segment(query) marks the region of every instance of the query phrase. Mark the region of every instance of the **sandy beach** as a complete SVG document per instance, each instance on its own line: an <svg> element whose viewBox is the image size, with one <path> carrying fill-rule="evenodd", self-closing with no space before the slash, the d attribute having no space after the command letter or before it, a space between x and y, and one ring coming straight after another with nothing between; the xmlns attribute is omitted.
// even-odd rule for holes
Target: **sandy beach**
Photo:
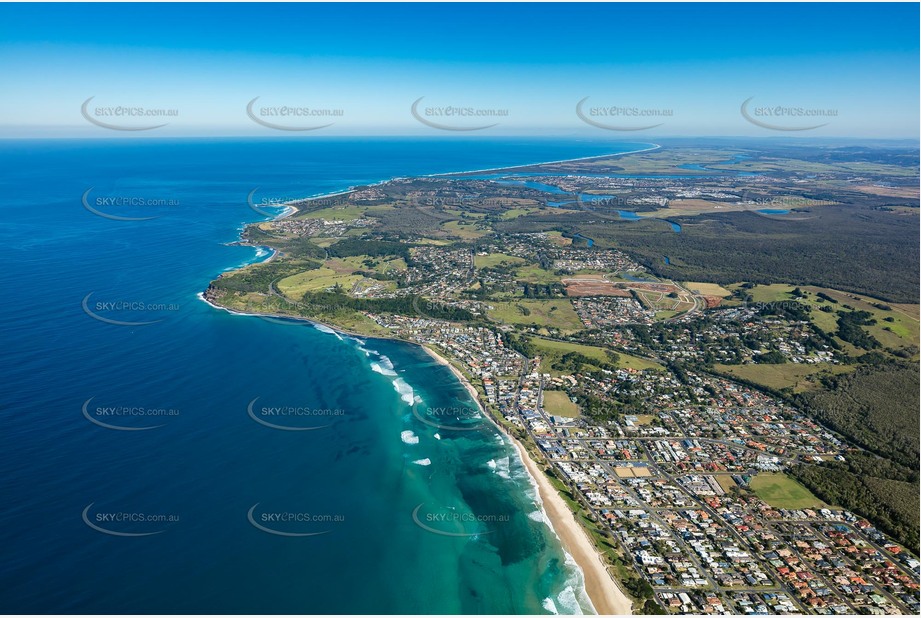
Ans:
<svg viewBox="0 0 921 618"><path fill-rule="evenodd" d="M520 457L538 488L543 507L565 549L574 559L583 573L586 591L597 612L601 615L631 615L632 603L629 597L622 592L608 572L601 557L583 527L575 518L574 514L543 472L540 465L532 459L522 444L501 427L497 425L514 444ZM439 363L448 367L466 388L482 410L477 391L455 366L427 346L422 346L425 351Z"/></svg>
<svg viewBox="0 0 921 618"><path fill-rule="evenodd" d="M579 566L583 573L586 591L598 613L604 615L631 615L632 603L629 597L621 591L605 567L601 558L583 527L577 522L573 513L538 465L530 456L518 440L510 436L531 476L536 481L544 509L563 545Z"/></svg>
<svg viewBox="0 0 921 618"><path fill-rule="evenodd" d="M584 528L575 518L574 514L543 472L539 463L533 460L523 445L500 425L494 422L484 410L477 391L462 372L446 359L426 345L421 345L422 349L437 362L449 368L477 404L483 414L512 441L531 478L538 489L543 508L549 519L565 550L576 562L583 574L586 592L593 606L599 615L632 615L632 601L618 586L607 570L602 559ZM216 308L235 313L240 313L213 303L200 293L198 298ZM332 327L345 334L364 336L343 331L337 327ZM316 323L310 319L293 317L307 322Z"/></svg>
<svg viewBox="0 0 921 618"><path fill-rule="evenodd" d="M537 487L542 505L564 549L576 562L583 574L586 592L593 606L599 615L631 615L632 601L618 586L607 570L601 557L582 525L576 520L574 514L543 472L539 463L533 460L523 445L500 425L494 422L495 426L512 441L531 478ZM484 410L477 391L460 370L428 346L422 345L423 349L438 363L448 367L466 389L486 417L493 421ZM198 298L212 306L233 313L242 313L211 302L203 293L198 293ZM295 316L278 315L284 317L316 323L312 320ZM331 327L348 335L366 336L345 331L338 327ZM272 317L260 313L261 317ZM275 257L274 253L266 262ZM292 214L286 213L282 217Z"/></svg>
<svg viewBox="0 0 921 618"><path fill-rule="evenodd" d="M427 177L460 176L492 172L499 172L520 170L538 166L559 164L580 161L589 161L597 159L606 159L655 150L662 147L658 144L650 143L650 147L637 150L606 154L551 161L540 162L507 167L498 167L464 171L462 172L450 172L430 174L421 176L421 177Z"/></svg>

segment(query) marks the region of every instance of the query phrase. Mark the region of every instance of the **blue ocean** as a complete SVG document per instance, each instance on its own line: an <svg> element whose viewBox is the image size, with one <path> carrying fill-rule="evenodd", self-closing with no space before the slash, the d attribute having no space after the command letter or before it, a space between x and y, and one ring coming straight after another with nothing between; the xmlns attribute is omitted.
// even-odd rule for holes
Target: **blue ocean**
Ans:
<svg viewBox="0 0 921 618"><path fill-rule="evenodd" d="M445 431L417 421L409 405L416 396L431 405L474 406L459 381L418 347L400 342L350 337L304 322L229 314L197 297L218 274L268 257L264 250L234 244L245 224L265 219L247 205L248 194L265 203L323 194L394 177L492 168L640 149L645 144L509 139L125 139L0 141L3 266L0 279L4 292L0 403L0 613L575 613L592 611L577 571L543 516L535 490L510 444L487 422L474 431Z"/></svg>

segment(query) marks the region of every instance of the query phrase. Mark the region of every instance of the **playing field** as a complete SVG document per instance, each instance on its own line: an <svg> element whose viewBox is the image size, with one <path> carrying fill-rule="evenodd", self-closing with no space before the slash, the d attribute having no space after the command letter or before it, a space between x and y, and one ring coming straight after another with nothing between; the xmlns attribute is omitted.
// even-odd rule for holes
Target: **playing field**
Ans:
<svg viewBox="0 0 921 618"><path fill-rule="evenodd" d="M750 486L757 496L773 507L788 509L821 508L828 506L817 498L803 485L782 473L759 473L750 481Z"/></svg>
<svg viewBox="0 0 921 618"><path fill-rule="evenodd" d="M552 415L574 418L579 416L579 408L569 397L564 391L542 391L543 403L543 407L546 412Z"/></svg>

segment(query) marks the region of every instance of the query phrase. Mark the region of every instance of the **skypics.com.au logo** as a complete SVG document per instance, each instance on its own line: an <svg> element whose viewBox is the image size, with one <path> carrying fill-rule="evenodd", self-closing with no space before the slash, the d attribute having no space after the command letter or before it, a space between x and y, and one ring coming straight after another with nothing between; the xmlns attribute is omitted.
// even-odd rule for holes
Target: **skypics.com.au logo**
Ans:
<svg viewBox="0 0 921 618"><path fill-rule="evenodd" d="M577 104L575 109L577 117L583 122L591 126L611 131L620 131L624 132L649 130L664 125L665 121L655 122L660 119L671 119L674 115L674 110L670 108L646 107L631 105L589 105L588 102L591 97L584 97Z"/></svg>
<svg viewBox="0 0 921 618"><path fill-rule="evenodd" d="M483 124L484 119L509 118L509 110L502 108L483 108L470 106L446 105L420 105L425 97L419 97L410 107L411 114L418 122L429 127L445 131L461 132L470 131L478 131L498 126L499 122Z"/></svg>
<svg viewBox="0 0 921 618"><path fill-rule="evenodd" d="M262 97L257 96L248 102L246 106L246 113L249 119L258 125L280 131L296 132L313 131L329 127L335 124L336 120L316 125L316 119L339 119L343 117L345 112L340 108L312 107L305 105L265 105L257 106L256 102Z"/></svg>
<svg viewBox="0 0 921 618"><path fill-rule="evenodd" d="M752 103L755 97L750 97L741 104L740 112L744 119L755 126L775 131L792 132L813 130L826 126L830 122L823 122L816 124L815 121L827 118L837 118L839 114L838 109L826 108L816 108L793 105L765 105L757 106Z"/></svg>
<svg viewBox="0 0 921 618"><path fill-rule="evenodd" d="M87 121L96 126L110 130L136 132L152 130L167 126L168 122L150 124L150 119L174 118L179 116L179 110L174 108L149 108L142 106L111 105L107 106L91 105L95 96L91 96L81 104L81 114Z"/></svg>
<svg viewBox="0 0 921 618"><path fill-rule="evenodd" d="M159 218L160 214L149 216L129 216L125 214L113 214L120 211L125 212L134 212L152 209L161 209L180 205L179 200L170 198L155 198L137 195L127 195L123 194L91 197L94 187L90 187L82 195L81 202L84 208L94 215L111 220L132 222L141 221L147 221Z"/></svg>

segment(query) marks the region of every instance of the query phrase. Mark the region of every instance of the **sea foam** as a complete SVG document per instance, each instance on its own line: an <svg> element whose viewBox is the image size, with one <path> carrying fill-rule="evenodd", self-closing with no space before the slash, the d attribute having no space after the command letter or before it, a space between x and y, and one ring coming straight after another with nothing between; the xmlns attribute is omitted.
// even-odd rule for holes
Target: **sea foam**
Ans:
<svg viewBox="0 0 921 618"><path fill-rule="evenodd" d="M313 323L314 328L319 331L324 333L331 334L335 336L341 341L343 341L343 337L339 333L333 329L323 324L317 323Z"/></svg>
<svg viewBox="0 0 921 618"><path fill-rule="evenodd" d="M414 389L401 378L397 378L393 380L394 389L401 395L401 399L409 405L413 405L414 401Z"/></svg>
<svg viewBox="0 0 921 618"><path fill-rule="evenodd" d="M378 355L378 361L371 362L371 369L380 374L390 377L394 377L398 375L394 369L393 365L389 358L383 355ZM365 352L371 352L370 350Z"/></svg>
<svg viewBox="0 0 921 618"><path fill-rule="evenodd" d="M508 456L497 459L499 460L493 459L487 462L487 466L503 479L510 479L510 460Z"/></svg>
<svg viewBox="0 0 921 618"><path fill-rule="evenodd" d="M581 615L584 613L580 604L577 599L573 586L568 585L557 595L557 600L565 615Z"/></svg>

